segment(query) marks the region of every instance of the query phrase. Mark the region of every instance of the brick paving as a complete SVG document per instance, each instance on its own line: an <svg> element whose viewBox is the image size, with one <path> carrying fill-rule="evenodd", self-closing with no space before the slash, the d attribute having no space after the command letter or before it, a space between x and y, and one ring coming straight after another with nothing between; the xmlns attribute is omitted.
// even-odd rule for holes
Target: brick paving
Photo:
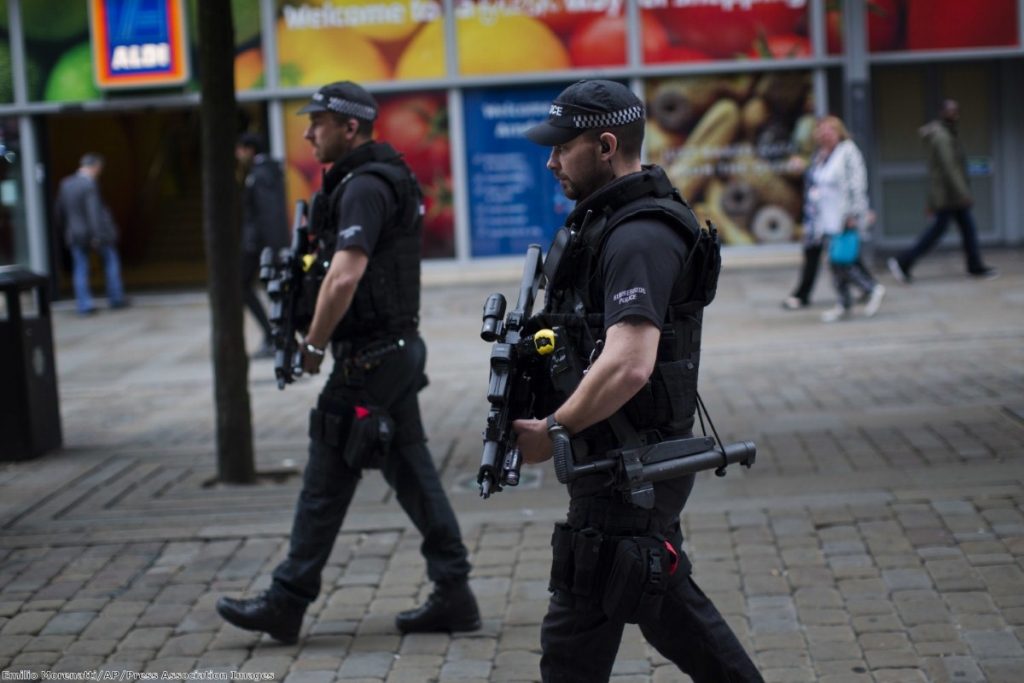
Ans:
<svg viewBox="0 0 1024 683"><path fill-rule="evenodd" d="M551 522L564 515L566 497L549 468L526 469L522 486L481 502L475 491L489 347L477 338L482 300L495 289L514 295L515 275L493 284L434 280L424 291L424 334L429 344L431 385L422 394L430 445L463 525L485 626L472 634L402 636L393 628L393 613L417 604L429 591L417 537L377 473L367 474L325 572L323 594L307 614L300 643L288 647L223 624L212 609L218 595L251 593L267 586L271 569L284 554L305 446L305 417L321 382L306 380L278 392L266 360L252 363L250 387L260 484L225 487L215 481L208 310L202 293L140 295L131 309L80 319L61 303L54 316L65 449L26 462L0 463L0 671L5 676L98 672L127 681L165 672L208 679L252 676L295 683L336 681L537 681L540 621L545 610ZM1024 661L1024 261L1019 250L991 254L1004 275L991 283L965 279L955 252L923 261L911 288L881 277L890 291L878 317L825 326L817 316L832 300L826 279L818 284L818 305L808 311L783 312L778 305L795 276L795 267L736 265L724 274L718 300L707 313L701 388L723 438L757 441L757 465L721 479L703 474L683 519L696 578L734 627L770 682L1021 682ZM688 681L628 626L612 677L619 683Z"/></svg>

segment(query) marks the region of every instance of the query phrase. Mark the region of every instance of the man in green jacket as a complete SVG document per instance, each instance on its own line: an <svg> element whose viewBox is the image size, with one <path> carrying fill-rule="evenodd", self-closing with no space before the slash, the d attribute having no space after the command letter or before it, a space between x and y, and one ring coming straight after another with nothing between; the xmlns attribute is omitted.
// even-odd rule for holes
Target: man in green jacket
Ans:
<svg viewBox="0 0 1024 683"><path fill-rule="evenodd" d="M947 99L942 104L939 119L924 126L919 131L929 149L929 181L928 210L933 216L933 222L910 249L888 260L888 266L895 278L904 283L910 283L912 269L917 260L935 245L943 235L951 218L955 219L961 235L961 243L965 253L967 270L971 276L987 279L998 277L998 271L982 262L977 235L971 211L973 203L967 172L965 151L958 134L959 106L955 100Z"/></svg>

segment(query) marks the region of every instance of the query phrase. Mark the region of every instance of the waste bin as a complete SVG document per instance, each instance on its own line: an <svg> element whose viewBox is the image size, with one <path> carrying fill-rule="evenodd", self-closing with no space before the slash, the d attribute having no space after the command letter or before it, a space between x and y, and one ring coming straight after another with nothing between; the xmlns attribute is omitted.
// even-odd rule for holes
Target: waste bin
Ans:
<svg viewBox="0 0 1024 683"><path fill-rule="evenodd" d="M28 459L60 447L62 441L47 278L18 266L0 266L0 460L6 461Z"/></svg>

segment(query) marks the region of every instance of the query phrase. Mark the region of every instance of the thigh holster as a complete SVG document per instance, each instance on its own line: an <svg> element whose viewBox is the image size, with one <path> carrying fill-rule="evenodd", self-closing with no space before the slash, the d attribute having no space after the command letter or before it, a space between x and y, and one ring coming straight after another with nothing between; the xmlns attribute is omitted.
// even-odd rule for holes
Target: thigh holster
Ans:
<svg viewBox="0 0 1024 683"><path fill-rule="evenodd" d="M379 468L381 459L389 452L394 436L394 423L391 417L381 409L373 406L357 406L345 407L338 411L315 408L310 411L309 438L324 444L341 457L348 466L355 470Z"/></svg>

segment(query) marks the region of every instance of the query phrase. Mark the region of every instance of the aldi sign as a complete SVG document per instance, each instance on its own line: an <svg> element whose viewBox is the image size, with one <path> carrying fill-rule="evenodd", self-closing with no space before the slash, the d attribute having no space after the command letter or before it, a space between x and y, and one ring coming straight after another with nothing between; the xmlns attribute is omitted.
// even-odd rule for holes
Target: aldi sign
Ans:
<svg viewBox="0 0 1024 683"><path fill-rule="evenodd" d="M188 81L187 44L182 0L89 0L90 20L95 80L100 89L153 87L178 85Z"/></svg>

